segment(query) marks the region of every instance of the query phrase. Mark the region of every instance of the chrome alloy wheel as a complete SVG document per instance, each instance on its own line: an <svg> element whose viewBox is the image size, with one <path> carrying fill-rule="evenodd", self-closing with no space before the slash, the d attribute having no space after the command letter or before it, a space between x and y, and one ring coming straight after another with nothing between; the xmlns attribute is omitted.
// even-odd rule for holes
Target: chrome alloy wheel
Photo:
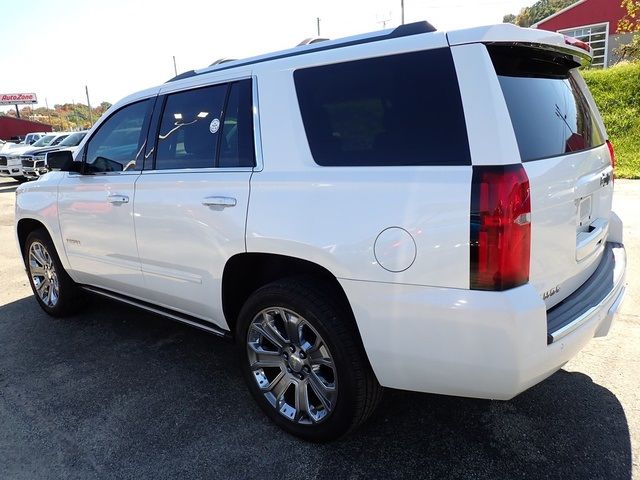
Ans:
<svg viewBox="0 0 640 480"><path fill-rule="evenodd" d="M309 424L321 422L334 410L337 398L337 375L335 364L327 345L317 331L303 317L288 309L276 307L272 307L263 310L256 315L250 324L247 335L247 347L249 364L253 376L258 386L271 405L283 416L296 423Z"/></svg>
<svg viewBox="0 0 640 480"><path fill-rule="evenodd" d="M53 260L46 248L42 243L36 241L30 245L28 258L29 270L34 286L39 297L46 306L53 307L57 304L59 297L59 282L58 277Z"/></svg>

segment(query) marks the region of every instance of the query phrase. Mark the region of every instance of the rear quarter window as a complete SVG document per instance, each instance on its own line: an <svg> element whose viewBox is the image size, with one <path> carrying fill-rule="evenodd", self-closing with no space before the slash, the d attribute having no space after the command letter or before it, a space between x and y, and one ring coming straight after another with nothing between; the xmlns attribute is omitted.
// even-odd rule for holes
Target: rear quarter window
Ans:
<svg viewBox="0 0 640 480"><path fill-rule="evenodd" d="M585 96L576 80L578 64L564 56L531 48L500 46L488 47L509 112L517 141L522 161L530 161L578 152L602 145L606 141Z"/></svg>
<svg viewBox="0 0 640 480"><path fill-rule="evenodd" d="M316 163L323 166L398 166L471 165L464 115L452 56L448 47L432 50L393 55L301 69L294 72L295 85L304 126L311 152Z"/></svg>

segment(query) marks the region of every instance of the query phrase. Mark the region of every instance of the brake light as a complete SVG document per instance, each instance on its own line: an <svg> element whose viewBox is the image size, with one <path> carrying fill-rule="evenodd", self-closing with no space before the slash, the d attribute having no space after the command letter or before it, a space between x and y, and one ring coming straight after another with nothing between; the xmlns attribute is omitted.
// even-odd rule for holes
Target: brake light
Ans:
<svg viewBox="0 0 640 480"><path fill-rule="evenodd" d="M609 150L610 156L611 165L613 170L612 175L612 182L615 178L615 174L616 158L614 148L612 142L609 140L607 140L606 143Z"/></svg>
<svg viewBox="0 0 640 480"><path fill-rule="evenodd" d="M502 166L481 166L473 167L473 174L471 200L470 265L470 288L481 290L505 290L525 284L529 279L531 228L530 184L526 173L521 164Z"/></svg>
<svg viewBox="0 0 640 480"><path fill-rule="evenodd" d="M565 43L565 44L579 48L586 51L590 53L591 52L591 48L589 44L583 41L577 39L573 37L565 35L564 37Z"/></svg>

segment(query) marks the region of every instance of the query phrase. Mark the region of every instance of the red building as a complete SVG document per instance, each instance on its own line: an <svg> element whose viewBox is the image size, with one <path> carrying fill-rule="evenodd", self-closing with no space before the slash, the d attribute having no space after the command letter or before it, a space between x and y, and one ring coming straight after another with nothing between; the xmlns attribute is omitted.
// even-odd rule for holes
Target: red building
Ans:
<svg viewBox="0 0 640 480"><path fill-rule="evenodd" d="M37 132L52 132L52 126L43 123L25 120L7 116L0 116L0 140L8 140L12 137L17 136L23 136L28 133Z"/></svg>
<svg viewBox="0 0 640 480"><path fill-rule="evenodd" d="M633 34L627 33L619 33L617 29L618 22L627 13L620 5L620 0L579 0L573 4L536 23L531 27L562 33L587 42L592 46L593 59L592 66L605 68L618 60L613 50L621 44L629 41Z"/></svg>

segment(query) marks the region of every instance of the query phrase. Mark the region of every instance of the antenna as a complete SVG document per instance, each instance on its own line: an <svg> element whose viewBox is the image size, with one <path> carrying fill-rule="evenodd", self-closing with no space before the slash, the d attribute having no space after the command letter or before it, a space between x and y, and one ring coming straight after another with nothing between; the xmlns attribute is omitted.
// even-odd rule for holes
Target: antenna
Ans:
<svg viewBox="0 0 640 480"><path fill-rule="evenodd" d="M385 14L376 14L376 23L380 24L382 25L382 29L386 29L386 24L390 22L392 19L392 14L390 11Z"/></svg>

